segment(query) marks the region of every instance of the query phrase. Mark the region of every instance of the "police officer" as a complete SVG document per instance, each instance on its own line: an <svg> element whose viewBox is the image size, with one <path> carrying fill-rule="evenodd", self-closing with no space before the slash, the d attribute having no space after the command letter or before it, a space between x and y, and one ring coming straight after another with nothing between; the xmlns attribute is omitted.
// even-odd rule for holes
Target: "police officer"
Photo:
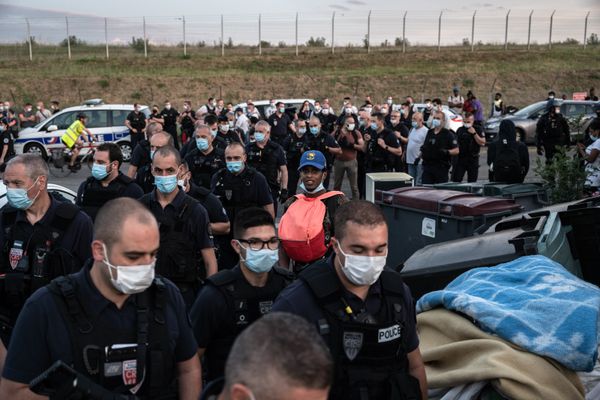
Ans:
<svg viewBox="0 0 600 400"><path fill-rule="evenodd" d="M140 186L135 183L132 179L120 172L120 167L123 161L123 156L120 148L116 143L106 142L98 146L94 155L94 162L90 177L80 184L77 195L76 204L94 221L98 211L107 201L120 197L128 197L136 199L140 197L144 194Z"/></svg>
<svg viewBox="0 0 600 400"><path fill-rule="evenodd" d="M206 284L200 292L190 312L194 333L199 346L198 353L200 357L205 356L205 375L207 382L223 376L225 362L235 339L243 330L260 317L270 312L273 302L277 296L294 278L288 271L277 268L279 243L273 218L270 213L260 208L252 207L239 212L234 223L234 232L231 244L236 253L240 255L240 261L234 268L221 271L206 280Z"/></svg>
<svg viewBox="0 0 600 400"><path fill-rule="evenodd" d="M164 131L169 133L173 139L174 147L179 150L179 143L177 135L177 119L179 115L179 112L173 108L169 100L166 100L164 106L163 110L161 111L160 116L163 120Z"/></svg>
<svg viewBox="0 0 600 400"><path fill-rule="evenodd" d="M129 130L131 147L133 150L139 142L139 141L143 139L144 133L145 128L147 123L145 115L140 111L140 106L138 103L134 103L134 110L129 113L125 121L125 124Z"/></svg>
<svg viewBox="0 0 600 400"><path fill-rule="evenodd" d="M326 189L328 189L331 172L335 155L339 155L342 154L342 150L334 137L321 129L321 123L319 117L314 116L309 119L309 132L305 137L305 151L312 150L319 151L324 154L327 162L328 173L323 183Z"/></svg>
<svg viewBox="0 0 600 400"><path fill-rule="evenodd" d="M287 189L289 197L296 194L299 178L299 174L298 169L301 156L304 151L305 141L305 137L307 130L307 122L304 120L296 120L296 131L287 137L284 141L282 146L286 152L286 156L288 173L288 184Z"/></svg>
<svg viewBox="0 0 600 400"><path fill-rule="evenodd" d="M206 114L202 120L196 120L195 127L201 124L207 125L213 138L213 147L221 147L219 144L220 139L216 139L218 131L217 124L217 117L213 114ZM196 140L190 140L181 147L180 154L184 160L188 153L196 148ZM225 146L222 146L223 150Z"/></svg>
<svg viewBox="0 0 600 400"><path fill-rule="evenodd" d="M181 127L182 139L183 144L187 143L189 140L193 138L193 134L196 121L195 113L192 109L191 102L189 101L184 101L183 106L183 110L178 119Z"/></svg>
<svg viewBox="0 0 600 400"><path fill-rule="evenodd" d="M135 148L133 150L130 162L130 166L127 172L127 176L131 178L135 178L137 172L140 168L150 164L151 163L150 154L151 151L150 146L150 139L155 133L162 132L162 125L156 122L149 122L146 128L146 138L139 141Z"/></svg>
<svg viewBox="0 0 600 400"><path fill-rule="evenodd" d="M142 166L137 172L135 181L142 189L144 193L150 193L154 188L154 177L152 174L152 165L150 161L149 163ZM161 132L155 133L149 140L150 145L149 158L151 160L155 152L162 147L169 145L169 146L173 146L173 141L172 136L165 132Z"/></svg>
<svg viewBox="0 0 600 400"><path fill-rule="evenodd" d="M282 146L270 139L271 126L265 121L258 121L255 127L255 141L246 145L247 162L249 166L255 169L265 176L269 185L274 203L274 211L277 215L277 200L284 202L288 199L288 172L285 154Z"/></svg>
<svg viewBox="0 0 600 400"><path fill-rule="evenodd" d="M289 115L285 111L285 104L282 102L277 102L276 107L276 111L268 118L268 122L271 127L272 132L272 138L275 142L279 144L283 144L284 139L288 136L288 131L295 132L295 127Z"/></svg>
<svg viewBox="0 0 600 400"><path fill-rule="evenodd" d="M329 105L328 103L324 103L321 112L317 114L321 124L321 128L324 132L329 134L333 133L337 119L338 118L335 114L333 109Z"/></svg>
<svg viewBox="0 0 600 400"><path fill-rule="evenodd" d="M91 249L93 258L77 273L54 280L51 284L37 291L28 301L17 323L0 384L0 398L10 399L34 398L28 383L59 360L72 366L78 373L116 394L135 396L140 399L163 398L197 399L201 390L199 361L196 352L197 347L181 295L172 283L155 275L155 256L159 248L159 229L155 219L140 203L132 199L120 198L109 202L98 212Z"/></svg>
<svg viewBox="0 0 600 400"><path fill-rule="evenodd" d="M230 230L230 222L226 212L221 202L210 190L203 187L195 185L192 178L187 161L182 161L181 173L178 177L178 186L183 189L185 193L197 200L203 205L207 212L209 218L211 231L214 236L228 234Z"/></svg>
<svg viewBox="0 0 600 400"><path fill-rule="evenodd" d="M48 283L52 278L79 270L90 254L90 244L92 240L92 220L74 205L68 202L60 202L49 194L47 189L48 177L48 166L41 157L30 153L17 156L9 161L4 174L3 181L7 188L6 196L9 204L0 211L0 242L3 246L0 261L0 335L3 342L7 345L10 339L10 331L25 301L34 291Z"/></svg>
<svg viewBox="0 0 600 400"><path fill-rule="evenodd" d="M546 164L551 163L553 157L556 152L556 146L568 146L570 143L570 129L567 121L561 113L560 104L554 100L549 103L549 110L539 120L536 126L538 156L545 153Z"/></svg>
<svg viewBox="0 0 600 400"><path fill-rule="evenodd" d="M274 304L273 311L286 311L302 316L317 327L329 347L335 362L334 382L329 399L427 399L427 387L424 364L418 347L419 343L415 323L415 309L410 291L397 272L384 268L388 249L388 228L382 211L372 203L364 201L352 201L339 206L335 216L336 234L333 243L334 255L325 261L311 265L299 275L299 279L284 290Z"/></svg>
<svg viewBox="0 0 600 400"><path fill-rule="evenodd" d="M0 119L0 140L1 144L0 157L0 169L8 161L15 156L14 144L11 131L8 129L8 125L6 119Z"/></svg>
<svg viewBox="0 0 600 400"><path fill-rule="evenodd" d="M242 144L234 142L227 147L225 151L226 168L222 169L214 175L211 184L212 191L221 201L226 211L230 221L234 221L238 212L245 208L252 207L262 207L274 216L274 203L266 178L257 170L246 165L246 158L245 149ZM231 246L232 234L218 237L220 252L219 269L231 269L238 261L238 255Z"/></svg>
<svg viewBox="0 0 600 400"><path fill-rule="evenodd" d="M160 224L160 249L157 256L157 272L175 283L179 288L187 306L190 307L194 300L201 280L217 272L217 264L210 229L208 216L205 208L195 199L185 194L183 190L178 187L177 180L182 171L181 165L182 161L178 152L173 146L165 146L157 149L152 162L152 172L154 176L156 189L140 198L141 202L150 210Z"/></svg>
<svg viewBox="0 0 600 400"><path fill-rule="evenodd" d="M360 199L365 199L366 185L366 145L364 147L365 139L361 148L357 147L357 182ZM364 108L359 110L358 119L358 128L363 138L368 134L374 136L374 132L371 128L371 116L369 108Z"/></svg>
<svg viewBox="0 0 600 400"><path fill-rule="evenodd" d="M459 155L459 150L456 138L452 132L444 127L445 119L445 114L441 111L437 110L432 113L431 128L426 135L424 143L421 149L423 165L422 184L428 184L443 183L448 182L448 173L450 166L450 156Z"/></svg>
<svg viewBox="0 0 600 400"><path fill-rule="evenodd" d="M208 126L203 124L198 124L194 132L194 140L197 147L186 154L185 159L190 168L192 179L195 185L210 189L211 180L213 175L225 166L224 155L224 150L213 146L215 139L212 135Z"/></svg>
<svg viewBox="0 0 600 400"><path fill-rule="evenodd" d="M238 128L230 126L229 119L227 115L222 115L218 117L218 132L216 138L218 138L218 146L224 151L225 147L233 142L244 143L243 136L243 132Z"/></svg>
<svg viewBox="0 0 600 400"><path fill-rule="evenodd" d="M374 113L371 117L370 128L372 130L364 135L364 149L366 156L366 172L388 172L393 171L397 163L396 159L402 155L402 150L400 143L394 132L385 127L385 115L380 113Z"/></svg>
<svg viewBox="0 0 600 400"><path fill-rule="evenodd" d="M459 150L459 154L456 164L453 169L453 182L461 182L466 171L468 182L476 182L478 177L480 149L486 144L485 135L480 125L474 125L474 117L472 113L465 113L463 126L457 129L457 138Z"/></svg>

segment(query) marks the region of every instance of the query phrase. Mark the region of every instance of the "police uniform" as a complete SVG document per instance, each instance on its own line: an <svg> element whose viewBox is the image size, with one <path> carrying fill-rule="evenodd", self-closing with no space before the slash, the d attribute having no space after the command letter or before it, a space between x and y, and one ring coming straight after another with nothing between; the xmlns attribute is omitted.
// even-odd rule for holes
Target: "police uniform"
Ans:
<svg viewBox="0 0 600 400"><path fill-rule="evenodd" d="M139 185L136 184L133 179L119 172L116 178L111 181L106 187L102 185L102 182L92 177L90 177L80 184L77 195L76 204L94 221L98 211L105 203L116 198L123 197L129 197L135 199L140 198L144 193Z"/></svg>
<svg viewBox="0 0 600 400"><path fill-rule="evenodd" d="M195 120L193 111L184 111L180 122L181 126L182 137L185 137L184 142L185 143L191 139L193 139L194 133L194 128Z"/></svg>
<svg viewBox="0 0 600 400"><path fill-rule="evenodd" d="M333 133L337 120L337 118L335 114L330 113L326 115L321 112L321 113L318 114L319 119L321 123L321 130L326 133L329 134Z"/></svg>
<svg viewBox="0 0 600 400"><path fill-rule="evenodd" d="M189 182L190 188L187 194L200 202L206 210L209 218L210 223L225 223L230 221L225 210L220 200L215 195L210 192L210 190L200 186L195 185L193 182Z"/></svg>
<svg viewBox="0 0 600 400"><path fill-rule="evenodd" d="M289 125L292 124L292 121L287 113L284 112L281 116L278 116L277 113L272 114L267 120L271 127L271 139L281 145L288 134Z"/></svg>
<svg viewBox="0 0 600 400"><path fill-rule="evenodd" d="M476 182L478 177L480 149L481 147L475 140L474 135L484 138L484 134L482 130L479 126L473 126L476 132L475 134L469 133L467 128L463 126L457 130L457 140L459 149L459 153L457 157L457 161L454 167L453 166L452 180L456 182L461 182L466 171L468 182Z"/></svg>
<svg viewBox="0 0 600 400"><path fill-rule="evenodd" d="M386 128L384 128L381 132L371 131L371 140L367 142L366 161L366 173L377 172L392 172L396 166L397 160L398 157L382 147L378 144L378 139L383 139L386 146L393 148L400 148L400 143L394 132Z"/></svg>
<svg viewBox="0 0 600 400"><path fill-rule="evenodd" d="M201 251L202 249L213 248L212 235L210 229L208 216L205 208L196 200L178 188L178 192L174 199L163 209L156 196L156 190L138 199L152 212L159 224L160 236L160 247L157 255L156 268L156 273L167 278L176 284L180 290L187 306L190 307L194 300L201 280L207 277Z"/></svg>
<svg viewBox="0 0 600 400"><path fill-rule="evenodd" d="M262 149L257 142L250 143L246 146L247 162L248 166L254 168L264 175L270 188L275 207L277 203L277 199L281 188L278 179L280 167L287 165L285 153L282 146L272 140L268 140Z"/></svg>
<svg viewBox="0 0 600 400"><path fill-rule="evenodd" d="M150 288L139 294L130 296L120 310L99 292L90 277L91 261L79 272L55 281L50 285L36 292L28 301L17 323L14 338L10 345L3 374L3 378L26 384L47 369L57 360L61 360L103 387L117 393L130 395L139 381L144 381L135 394L143 399L148 398L177 399L177 389L175 378L177 363L188 360L196 354L197 347L183 301L175 286L167 280L156 278Z"/></svg>
<svg viewBox="0 0 600 400"><path fill-rule="evenodd" d="M137 167L138 171L143 166L151 164L150 154L151 150L151 146L148 140L142 138L138 143L133 150L132 156L130 162L131 165Z"/></svg>
<svg viewBox="0 0 600 400"><path fill-rule="evenodd" d="M175 148L179 150L179 144L177 134L177 128L176 124L177 118L180 113L173 108L167 109L166 108L161 111L160 117L164 119L164 131L168 132L172 136L174 143Z"/></svg>
<svg viewBox="0 0 600 400"><path fill-rule="evenodd" d="M240 174L236 175L230 172L225 168L216 173L213 177L211 184L212 192L218 197L226 211L230 221L235 221L236 216L239 211L249 207L263 207L273 203L270 189L264 176L254 168L246 166ZM231 247L230 242L232 238L232 233L218 237L218 244L221 250L219 262L219 269L230 269L238 262L239 257Z"/></svg>
<svg viewBox="0 0 600 400"><path fill-rule="evenodd" d="M154 184L154 177L152 173L152 165L153 164L149 163L138 169L135 179L135 182L142 190L145 195L153 191L155 187Z"/></svg>
<svg viewBox="0 0 600 400"><path fill-rule="evenodd" d="M361 151L357 151L357 180L359 192L359 196L361 199L365 199L366 187L366 178L367 156L365 152ZM363 126L358 128L364 138L366 134L370 135L372 137L376 135L376 132L367 126Z"/></svg>
<svg viewBox="0 0 600 400"><path fill-rule="evenodd" d="M438 134L435 134L434 128L429 130L425 138L424 143L421 149L423 164L422 184L444 183L448 181L448 173L450 166L450 157L447 151L456 148L458 145L455 135L448 129L442 128Z"/></svg>
<svg viewBox="0 0 600 400"><path fill-rule="evenodd" d="M286 157L288 169L288 195L292 196L296 194L299 178L299 174L298 169L302 153L305 151L305 142L304 135L299 137L296 132L286 138L283 143L282 146L286 153Z"/></svg>
<svg viewBox="0 0 600 400"><path fill-rule="evenodd" d="M256 287L251 285L244 276L239 265L229 270L223 270L207 279L205 285L200 292L190 312L194 334L198 343L198 347L206 349L205 356L205 376L207 381L211 381L224 375L225 362L236 337L253 322L271 311L273 302L278 295L293 279L293 275L282 269L275 267L268 274L267 282L264 287Z"/></svg>
<svg viewBox="0 0 600 400"><path fill-rule="evenodd" d="M193 182L197 185L205 188L210 189L211 180L213 175L218 171L225 166L225 161L224 150L214 147L210 153L206 154L201 151L196 147L186 155L185 160L191 173Z"/></svg>
<svg viewBox="0 0 600 400"><path fill-rule="evenodd" d="M4 163L8 162L9 160L15 156L14 144L11 131L9 129L5 129L2 133L0 137L1 143L0 154L0 156L4 146L8 146L7 152L4 159Z"/></svg>
<svg viewBox="0 0 600 400"><path fill-rule="evenodd" d="M334 157L326 148L339 148L339 145L333 136L321 130L317 135L310 133L305 134L305 145L304 147L305 151L314 150L320 151L325 157L327 164L327 175L323 183L324 187L328 189L333 165Z"/></svg>
<svg viewBox="0 0 600 400"><path fill-rule="evenodd" d="M244 136L242 131L238 128L232 128L226 133L224 133L219 130L219 131L213 142L213 146L223 152L225 151L226 147L230 144L235 142L242 143L240 137Z"/></svg>
<svg viewBox="0 0 600 400"><path fill-rule="evenodd" d="M345 289L335 271L332 256L327 260L311 265L300 274L298 280L286 288L275 301L273 311L291 312L305 318L316 327L328 345L335 363L334 379L329 399L387 399L421 399L418 380L409 375L407 354L418 348L414 303L409 290L396 271L384 270L378 280L370 287L365 301ZM405 397L394 395L393 389L400 390Z"/></svg>
<svg viewBox="0 0 600 400"><path fill-rule="evenodd" d="M128 115L126 119L130 122L131 127L138 132L134 132L130 130L130 134L131 148L135 148L139 142L144 136L143 130L146 126L145 122L146 118L142 112L131 111Z"/></svg>
<svg viewBox="0 0 600 400"><path fill-rule="evenodd" d="M538 147L543 146L546 158L546 162L549 163L556 152L556 146L564 146L570 144L570 129L567 120L560 114L552 114L548 112L541 117L537 124L536 128Z"/></svg>
<svg viewBox="0 0 600 400"><path fill-rule="evenodd" d="M26 211L14 209L8 205L3 208L0 215L0 242L2 246L2 254L0 258L0 280L0 330L0 334L3 341L7 344L10 338L10 327L14 326L17 317L25 301L34 291L50 282L53 278L77 271L91 255L90 245L93 237L93 228L91 219L70 202L61 202L50 196L50 206L41 220L31 225L26 216Z"/></svg>

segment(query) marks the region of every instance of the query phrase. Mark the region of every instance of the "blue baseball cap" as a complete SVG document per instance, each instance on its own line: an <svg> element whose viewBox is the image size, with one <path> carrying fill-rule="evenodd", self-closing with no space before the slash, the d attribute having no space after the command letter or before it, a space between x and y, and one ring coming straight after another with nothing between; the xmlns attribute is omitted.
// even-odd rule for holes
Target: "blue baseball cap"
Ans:
<svg viewBox="0 0 600 400"><path fill-rule="evenodd" d="M312 166L320 170L326 169L327 165L326 159L322 152L314 150L310 150L303 153L301 157L300 163L298 171L307 166Z"/></svg>

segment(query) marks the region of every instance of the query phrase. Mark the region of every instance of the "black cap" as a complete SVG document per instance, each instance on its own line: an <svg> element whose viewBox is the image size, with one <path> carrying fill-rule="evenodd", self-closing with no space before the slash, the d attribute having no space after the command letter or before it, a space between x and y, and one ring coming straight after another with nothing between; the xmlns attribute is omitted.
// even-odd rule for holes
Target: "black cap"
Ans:
<svg viewBox="0 0 600 400"><path fill-rule="evenodd" d="M236 114L238 112L243 112L243 109L241 107L237 107L235 110Z"/></svg>

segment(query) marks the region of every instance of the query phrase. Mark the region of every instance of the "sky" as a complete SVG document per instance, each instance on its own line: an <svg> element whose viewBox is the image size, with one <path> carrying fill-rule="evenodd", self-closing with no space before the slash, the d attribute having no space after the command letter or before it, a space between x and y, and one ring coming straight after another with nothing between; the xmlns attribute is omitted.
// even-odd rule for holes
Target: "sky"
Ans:
<svg viewBox="0 0 600 400"><path fill-rule="evenodd" d="M24 19L29 17L31 34L41 43L57 43L66 36L65 15L69 20L69 33L89 42L99 43L104 41L104 17L108 18L107 27L108 41L112 44L125 44L134 36L143 37L142 16L146 16L146 31L150 42L175 44L183 40L182 15L186 15L186 42L213 44L221 38L221 14L224 15L224 36L226 41L230 36L235 43L254 43L258 41L258 15L261 14L261 39L276 44L280 42L295 43L295 14L299 13L298 42L303 43L311 36L325 37L330 43L332 14L335 10L335 45L360 44L367 33L367 15L371 9L371 41L378 44L386 40L391 41L402 36L402 16L407 11L406 37L411 43L432 44L437 43L438 17L443 10L441 44L461 43L462 38L471 38L471 20L473 11L477 9L475 41L492 42L504 42L505 14L511 9L509 28L509 42L526 43L529 12L535 9L532 24L532 42L547 42L550 13L556 8L553 38L560 41L570 36L582 41L584 32L584 19L587 12L591 11L588 28L588 35L592 32L600 33L600 0L528 0L526 9L522 0L493 1L489 0L451 2L456 7L448 8L448 0L429 0L425 3L383 0L302 0L298 1L246 0L210 1L168 0L146 0L142 2L117 0L87 1L59 0L28 0L25 8L22 1L0 0L0 23L4 27L0 42L13 42L25 40L27 29Z"/></svg>

